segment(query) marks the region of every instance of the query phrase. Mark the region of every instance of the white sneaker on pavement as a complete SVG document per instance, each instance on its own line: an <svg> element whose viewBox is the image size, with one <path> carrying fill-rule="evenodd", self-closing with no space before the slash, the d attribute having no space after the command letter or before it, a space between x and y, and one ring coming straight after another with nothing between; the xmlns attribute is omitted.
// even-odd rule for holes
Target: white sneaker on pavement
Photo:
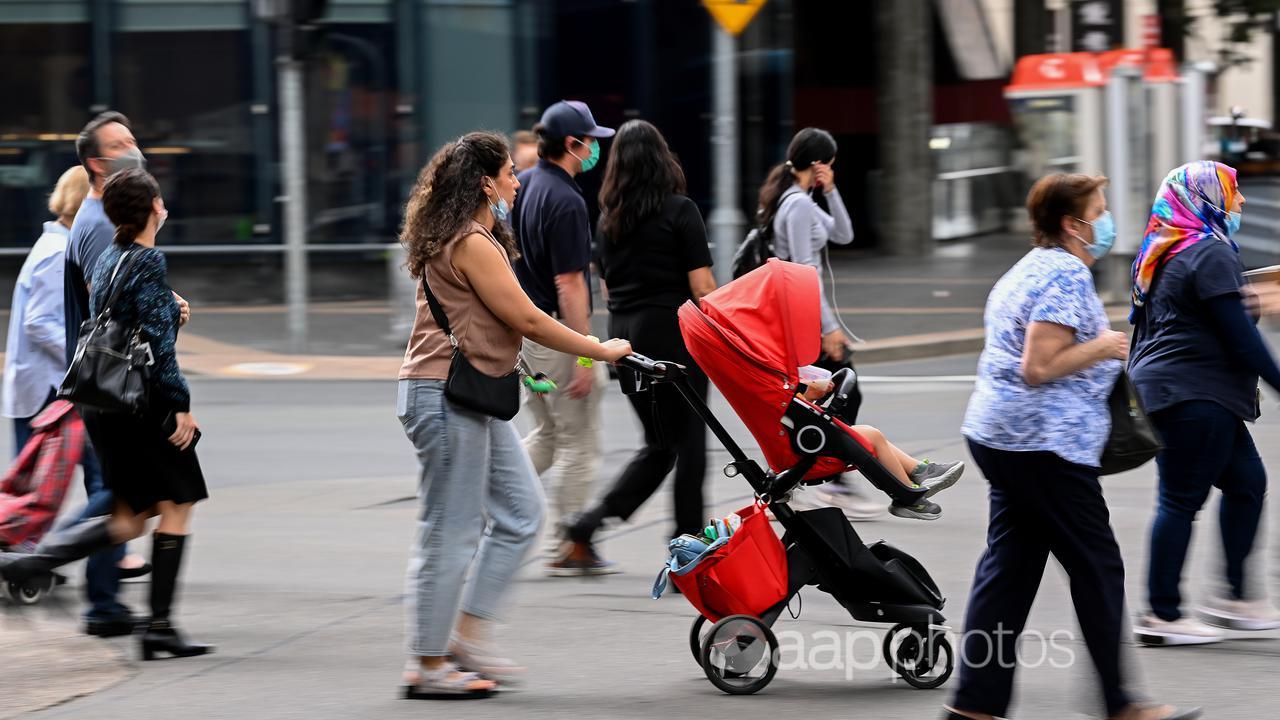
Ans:
<svg viewBox="0 0 1280 720"><path fill-rule="evenodd" d="M870 497L856 489L852 489L836 484L827 484L812 489L814 499L821 503L841 509L848 520L853 521L866 521L880 519L888 513L888 503L883 499L878 499Z"/></svg>
<svg viewBox="0 0 1280 720"><path fill-rule="evenodd" d="M1210 644L1222 641L1225 637L1220 630L1209 626L1189 616L1184 616L1174 621L1164 621L1150 613L1140 616L1134 623L1133 632L1138 643L1149 646L1169 646Z"/></svg>
<svg viewBox="0 0 1280 720"><path fill-rule="evenodd" d="M1273 607L1267 599L1250 601L1215 598L1206 605L1196 609L1206 623L1213 626L1236 630L1256 631L1280 628L1280 611Z"/></svg>

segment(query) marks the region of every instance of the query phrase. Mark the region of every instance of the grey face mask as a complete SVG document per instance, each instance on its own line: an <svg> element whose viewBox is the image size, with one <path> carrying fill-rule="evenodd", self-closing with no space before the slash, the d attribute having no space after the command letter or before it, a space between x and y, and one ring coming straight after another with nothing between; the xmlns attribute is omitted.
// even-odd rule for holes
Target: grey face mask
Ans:
<svg viewBox="0 0 1280 720"><path fill-rule="evenodd" d="M145 169L146 163L145 157L137 147L131 147L125 151L122 155L114 158L98 158L105 161L109 174L114 174L123 170L134 168Z"/></svg>

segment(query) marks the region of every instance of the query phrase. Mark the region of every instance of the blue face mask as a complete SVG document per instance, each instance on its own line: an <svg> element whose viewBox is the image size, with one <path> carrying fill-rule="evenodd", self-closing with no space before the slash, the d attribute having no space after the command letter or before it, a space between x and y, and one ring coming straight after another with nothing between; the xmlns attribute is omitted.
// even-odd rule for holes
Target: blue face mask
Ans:
<svg viewBox="0 0 1280 720"><path fill-rule="evenodd" d="M1229 235L1235 235L1240 229L1242 221L1242 215L1241 211L1233 211L1226 214L1226 228Z"/></svg>
<svg viewBox="0 0 1280 720"><path fill-rule="evenodd" d="M502 222L506 221L509 216L509 206L505 199L498 195L498 199L496 204L491 202L489 208L497 221Z"/></svg>
<svg viewBox="0 0 1280 720"><path fill-rule="evenodd" d="M1107 255L1112 250L1116 237L1116 231L1113 218L1110 211L1104 211L1099 217L1092 222L1084 221L1092 227L1094 236L1093 243L1086 246L1087 251L1094 259L1100 259Z"/></svg>

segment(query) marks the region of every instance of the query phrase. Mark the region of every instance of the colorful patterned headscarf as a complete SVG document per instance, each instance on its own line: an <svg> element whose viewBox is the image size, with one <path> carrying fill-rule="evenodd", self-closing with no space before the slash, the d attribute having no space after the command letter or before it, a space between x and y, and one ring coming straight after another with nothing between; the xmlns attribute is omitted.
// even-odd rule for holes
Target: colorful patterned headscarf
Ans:
<svg viewBox="0 0 1280 720"><path fill-rule="evenodd" d="M1133 290L1132 300L1134 311L1130 315L1130 322L1134 321L1136 310L1145 304L1156 271L1179 253L1203 240L1213 240L1227 243L1238 252L1238 248L1226 228L1226 213L1234 204L1239 192L1234 168L1213 161L1198 161L1186 164L1170 172L1163 182L1155 198L1143 242L1132 268Z"/></svg>

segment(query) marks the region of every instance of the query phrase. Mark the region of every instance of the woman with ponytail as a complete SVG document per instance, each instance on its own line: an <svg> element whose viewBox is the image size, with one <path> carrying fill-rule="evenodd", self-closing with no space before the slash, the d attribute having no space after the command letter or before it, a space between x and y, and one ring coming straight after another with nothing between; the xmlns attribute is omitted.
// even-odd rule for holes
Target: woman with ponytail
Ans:
<svg viewBox="0 0 1280 720"><path fill-rule="evenodd" d="M836 186L832 167L839 149L832 135L823 129L804 128L795 135L788 148L786 161L774 167L761 187L759 195L758 223L778 258L815 267L821 279L830 273L825 251L827 244L848 245L854 238L852 221ZM883 516L886 510L884 503L861 494L841 479L811 491L818 500L840 508L850 520L870 520ZM849 364L850 342L834 309L833 301L824 291L821 296L822 356L817 364L829 370ZM926 514L936 515L936 505L922 501Z"/></svg>
<svg viewBox="0 0 1280 720"><path fill-rule="evenodd" d="M184 314L166 280L166 259L155 247L157 234L168 215L155 178L143 170L135 168L115 172L103 186L103 210L116 229L113 245L101 254L91 278L90 315L101 313L116 284L121 289L110 309L113 321L139 329L154 358L148 408L142 415L81 408L88 433L101 461L105 482L117 502L112 516L89 519L48 535L31 554L0 554L0 575L11 581L23 579L142 535L150 518L159 516L159 525L153 535L152 576L149 597L152 618L141 638L141 658L149 661L157 655L188 657L211 653L212 647L188 642L169 621L194 505L209 496L194 446L199 437L198 425L190 411L190 392L175 355L176 336Z"/></svg>

